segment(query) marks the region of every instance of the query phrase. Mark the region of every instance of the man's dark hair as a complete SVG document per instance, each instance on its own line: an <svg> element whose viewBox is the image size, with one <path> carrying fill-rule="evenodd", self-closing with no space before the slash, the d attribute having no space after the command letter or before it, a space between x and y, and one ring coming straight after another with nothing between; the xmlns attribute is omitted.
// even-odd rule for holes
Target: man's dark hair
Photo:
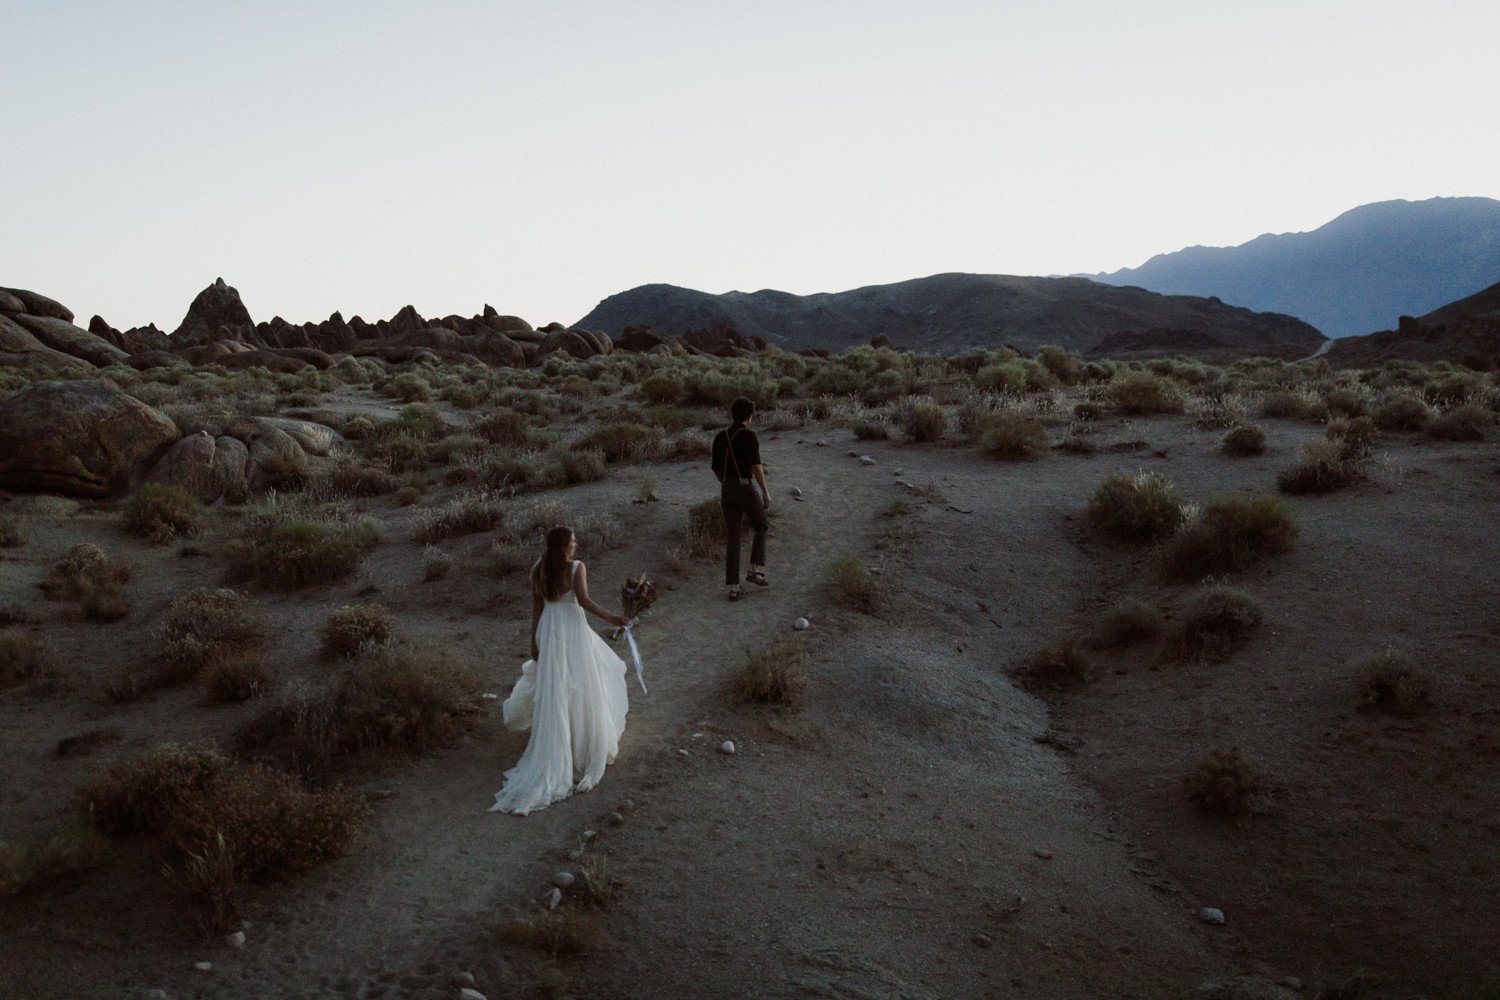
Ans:
<svg viewBox="0 0 1500 1000"><path fill-rule="evenodd" d="M736 399L731 403L730 410L732 418L737 422L743 423L751 418L755 411L755 404L747 398L741 397Z"/></svg>

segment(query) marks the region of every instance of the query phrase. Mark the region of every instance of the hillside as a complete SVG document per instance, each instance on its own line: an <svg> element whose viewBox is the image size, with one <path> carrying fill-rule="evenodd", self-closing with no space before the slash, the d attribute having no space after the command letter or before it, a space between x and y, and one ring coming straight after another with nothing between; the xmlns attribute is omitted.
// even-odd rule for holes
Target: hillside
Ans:
<svg viewBox="0 0 1500 1000"><path fill-rule="evenodd" d="M1443 306L1421 317L1401 316L1396 329L1338 340L1327 354L1331 363L1343 367L1362 367L1378 365L1388 360L1399 359L1423 362L1448 361L1482 370L1500 367L1500 282L1480 292Z"/></svg>
<svg viewBox="0 0 1500 1000"><path fill-rule="evenodd" d="M1163 295L1137 288L1118 288L1084 279L948 273L893 284L868 286L848 291L801 296L774 290L712 294L665 284L645 285L608 297L574 326L602 330L617 338L629 326L647 325L673 335L722 324L789 349L814 348L839 349L885 333L898 345L916 350L953 352L976 346L997 347L1006 342L1027 351L1048 343L1088 353L1108 337L1129 333L1148 340L1194 334L1200 350L1298 357L1312 353L1325 339L1314 327L1288 316L1257 313L1212 299Z"/></svg>
<svg viewBox="0 0 1500 1000"><path fill-rule="evenodd" d="M1299 317L1335 339L1393 327L1400 315L1418 316L1500 280L1500 201L1481 197L1379 202L1352 209L1310 233L1266 234L1236 247L1193 247L1154 257L1140 267L1087 276L1110 285L1135 285L1165 294L1213 296L1253 310L1279 312Z"/></svg>

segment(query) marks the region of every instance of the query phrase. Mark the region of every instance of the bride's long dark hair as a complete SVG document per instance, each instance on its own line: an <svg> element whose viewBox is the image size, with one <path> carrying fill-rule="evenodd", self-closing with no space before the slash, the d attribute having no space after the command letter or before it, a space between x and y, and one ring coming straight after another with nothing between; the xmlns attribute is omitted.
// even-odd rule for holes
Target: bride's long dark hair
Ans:
<svg viewBox="0 0 1500 1000"><path fill-rule="evenodd" d="M571 587L571 566L567 558L567 549L574 536L573 530L566 526L558 526L550 530L546 537L546 550L532 567L530 580L533 591L542 595L546 601L559 600Z"/></svg>

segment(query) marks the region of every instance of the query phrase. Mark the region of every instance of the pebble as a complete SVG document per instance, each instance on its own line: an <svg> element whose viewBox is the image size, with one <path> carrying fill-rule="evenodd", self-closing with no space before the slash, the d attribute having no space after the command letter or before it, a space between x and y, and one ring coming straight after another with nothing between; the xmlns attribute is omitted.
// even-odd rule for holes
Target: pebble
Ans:
<svg viewBox="0 0 1500 1000"><path fill-rule="evenodd" d="M1034 848L1034 853L1037 857L1045 860L1053 858L1053 854L1048 850L1040 848Z"/></svg>
<svg viewBox="0 0 1500 1000"><path fill-rule="evenodd" d="M636 804L630 799L625 799L620 802L617 808L619 812L628 815L636 809Z"/></svg>
<svg viewBox="0 0 1500 1000"><path fill-rule="evenodd" d="M481 695L482 698L486 700L496 700L499 698L499 694L486 692Z"/></svg>
<svg viewBox="0 0 1500 1000"><path fill-rule="evenodd" d="M685 756L689 755L689 751L685 749L679 749L679 754Z"/></svg>
<svg viewBox="0 0 1500 1000"><path fill-rule="evenodd" d="M585 841L592 840L596 835L596 831L592 830L585 830L581 835L581 839Z"/></svg>
<svg viewBox="0 0 1500 1000"><path fill-rule="evenodd" d="M793 499L797 502L805 502L804 497L800 496L794 496Z"/></svg>
<svg viewBox="0 0 1500 1000"><path fill-rule="evenodd" d="M1225 915L1221 909L1210 907L1203 907L1198 914L1199 919L1206 923L1217 925L1223 925L1225 922Z"/></svg>
<svg viewBox="0 0 1500 1000"><path fill-rule="evenodd" d="M460 1000L487 1000L485 995L470 987L462 987L459 992L459 996Z"/></svg>
<svg viewBox="0 0 1500 1000"><path fill-rule="evenodd" d="M893 475L898 476L898 477L904 475L904 470L899 468L894 470Z"/></svg>
<svg viewBox="0 0 1500 1000"><path fill-rule="evenodd" d="M798 488L794 487L789 490L789 495L794 497L798 497L802 496L802 491Z"/></svg>
<svg viewBox="0 0 1500 1000"><path fill-rule="evenodd" d="M624 824L625 820L624 816L619 812L612 812L607 819L610 826L619 826Z"/></svg>
<svg viewBox="0 0 1500 1000"><path fill-rule="evenodd" d="M559 889L568 889L575 883L575 877L572 873L565 871L560 871L551 876L551 884Z"/></svg>
<svg viewBox="0 0 1500 1000"><path fill-rule="evenodd" d="M847 452L848 457L859 457L859 452L852 450Z"/></svg>
<svg viewBox="0 0 1500 1000"><path fill-rule="evenodd" d="M243 949L246 943L246 934L242 931L237 931L228 935L225 940L228 945L237 949Z"/></svg>
<svg viewBox="0 0 1500 1000"><path fill-rule="evenodd" d="M573 861L578 861L582 859L584 852L579 849L572 849L568 851L568 858Z"/></svg>
<svg viewBox="0 0 1500 1000"><path fill-rule="evenodd" d="M793 627L794 630L804 630L810 627L809 621L805 618L800 617L794 620Z"/></svg>
<svg viewBox="0 0 1500 1000"><path fill-rule="evenodd" d="M467 986L472 987L475 983L475 978L472 973L465 971L461 971L453 975L453 984L460 987Z"/></svg>
<svg viewBox="0 0 1500 1000"><path fill-rule="evenodd" d="M981 933L975 935L972 940L975 945L982 949L986 949L992 947L994 943L994 939L985 934Z"/></svg>
<svg viewBox="0 0 1500 1000"><path fill-rule="evenodd" d="M859 459L862 465L869 466L876 464L876 460L867 455L859 456Z"/></svg>
<svg viewBox="0 0 1500 1000"><path fill-rule="evenodd" d="M198 971L209 972L213 970L213 963L206 961L196 962L194 968L198 970Z"/></svg>
<svg viewBox="0 0 1500 1000"><path fill-rule="evenodd" d="M721 744L720 749L721 752L727 755L733 755L736 751L735 743L731 740L726 740Z"/></svg>
<svg viewBox="0 0 1500 1000"><path fill-rule="evenodd" d="M826 441L821 439L815 442L817 447L827 447L828 445Z"/></svg>
<svg viewBox="0 0 1500 1000"><path fill-rule="evenodd" d="M548 895L548 910L555 910L560 903L562 898L562 894L561 890L557 888L552 888Z"/></svg>

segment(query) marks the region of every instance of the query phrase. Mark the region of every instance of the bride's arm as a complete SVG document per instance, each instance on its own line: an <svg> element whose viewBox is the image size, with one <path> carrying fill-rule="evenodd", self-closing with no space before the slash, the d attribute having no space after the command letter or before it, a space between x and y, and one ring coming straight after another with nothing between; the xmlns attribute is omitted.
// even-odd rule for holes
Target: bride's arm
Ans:
<svg viewBox="0 0 1500 1000"><path fill-rule="evenodd" d="M531 658L535 660L539 659L539 649L536 634L540 618L545 606L544 600L540 594L534 591L531 630Z"/></svg>
<svg viewBox="0 0 1500 1000"><path fill-rule="evenodd" d="M621 616L612 614L601 607L588 596L586 566L580 563L577 569L574 582L574 589L578 602L583 608L613 625L618 626L625 626L629 620Z"/></svg>

